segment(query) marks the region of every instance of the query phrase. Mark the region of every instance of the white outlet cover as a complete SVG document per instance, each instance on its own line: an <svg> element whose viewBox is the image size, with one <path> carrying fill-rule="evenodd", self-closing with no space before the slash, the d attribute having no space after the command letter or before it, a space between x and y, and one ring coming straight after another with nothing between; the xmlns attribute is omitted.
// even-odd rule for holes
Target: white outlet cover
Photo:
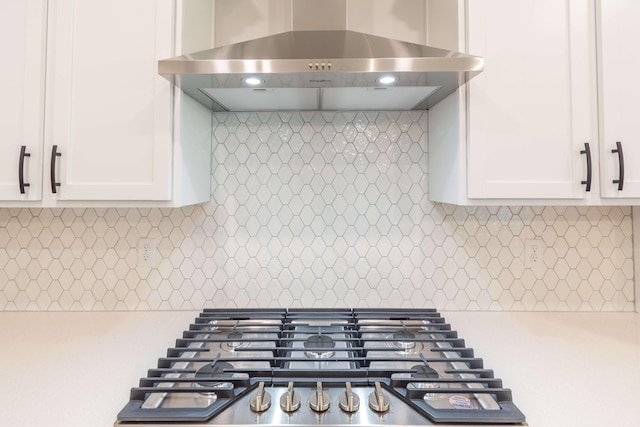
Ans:
<svg viewBox="0 0 640 427"><path fill-rule="evenodd" d="M538 269L543 268L544 264L543 260L544 252L544 242L540 239L527 239L524 243L524 264L525 268Z"/></svg>
<svg viewBox="0 0 640 427"><path fill-rule="evenodd" d="M138 253L138 267L156 267L156 261L157 247L158 241L155 239L140 239L138 242L137 255Z"/></svg>

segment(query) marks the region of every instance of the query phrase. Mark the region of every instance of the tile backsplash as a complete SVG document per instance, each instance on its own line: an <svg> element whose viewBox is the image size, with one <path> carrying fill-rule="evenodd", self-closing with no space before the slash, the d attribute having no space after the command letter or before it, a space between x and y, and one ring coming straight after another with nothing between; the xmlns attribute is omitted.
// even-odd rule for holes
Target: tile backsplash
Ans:
<svg viewBox="0 0 640 427"><path fill-rule="evenodd" d="M634 311L634 294L631 209L627 207L460 207L431 203L428 198L427 112L291 112L283 113L216 113L213 118L212 202L180 209L0 209L0 310L114 310L199 309L203 307L287 306L433 306L442 310L535 310ZM137 245L140 238L158 239L157 267L138 267ZM525 242L537 238L544 248L541 268L524 267Z"/></svg>

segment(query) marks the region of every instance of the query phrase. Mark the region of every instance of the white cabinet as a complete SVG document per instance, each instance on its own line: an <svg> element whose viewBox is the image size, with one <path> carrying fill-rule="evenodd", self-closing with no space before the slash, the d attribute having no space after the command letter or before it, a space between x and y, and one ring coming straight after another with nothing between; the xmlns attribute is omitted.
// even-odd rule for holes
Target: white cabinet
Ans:
<svg viewBox="0 0 640 427"><path fill-rule="evenodd" d="M630 59L633 25L639 5L624 7L603 1L597 8L594 0L545 0L533 2L522 0L471 0L457 3L458 14L466 17L459 26L458 40L468 40L466 45L458 43L458 49L485 57L485 70L462 89L430 111L430 200L459 204L634 204L640 192L632 193L640 174L634 175L632 169L640 170L640 155L633 143L633 110L637 111L638 93L628 89L634 82L631 73L640 63L639 58ZM611 182L619 175L617 155L610 150L622 139L626 163L625 191L616 193ZM596 16L604 4L627 17L627 29L614 17L606 18L603 9L600 42L596 49ZM610 128L625 129L625 134L608 135ZM591 161L589 169L585 143L589 144ZM585 183L589 175L592 179L589 192ZM617 27L613 34L609 34L608 27ZM614 202L604 197L620 197ZM598 94L604 102L598 103Z"/></svg>
<svg viewBox="0 0 640 427"><path fill-rule="evenodd" d="M49 53L48 58L45 148L49 160L55 145L59 154L52 177L61 185L57 188L49 182L46 192L56 191L56 198L63 200L167 200L171 198L171 107L169 82L157 74L157 59L172 56L172 4L170 0L105 1L99 0L51 0L50 5Z"/></svg>
<svg viewBox="0 0 640 427"><path fill-rule="evenodd" d="M0 48L3 58L3 64L0 68L0 80L3 84L3 92L0 98L0 201L34 200L40 200L42 193L41 179L42 161L44 84L45 80L46 0L3 1L0 7ZM21 164L23 185L21 193L19 174ZM21 149L24 145L26 155L20 157Z"/></svg>
<svg viewBox="0 0 640 427"><path fill-rule="evenodd" d="M594 31L593 8L589 7L589 0L544 0L532 2L524 0L472 0L467 3L467 45L458 48L485 58L485 70L469 82L464 90L431 111L430 148L433 165L430 196L432 200L452 203L471 204L485 200L506 200L583 199L591 196L581 182L587 178L586 155L580 155L585 143L589 143L592 156L592 176L597 176L597 128L595 54L595 42L588 36ZM447 170L435 161L455 164L454 170ZM597 193L597 180L592 178L591 194ZM456 180L455 191L450 190L448 181ZM444 132L449 126L458 130Z"/></svg>
<svg viewBox="0 0 640 427"><path fill-rule="evenodd" d="M0 121L2 140L0 144L0 206L56 207L75 206L154 206L171 207L210 201L210 114L188 100L157 72L157 60L175 56L174 42L179 42L175 19L180 16L182 3L171 0L106 1L98 0L29 0L2 4L0 32L3 55L11 59L0 71L6 95L0 99ZM25 181L29 183L24 195L19 192L19 171L20 149L25 144L30 155L24 159Z"/></svg>
<svg viewBox="0 0 640 427"><path fill-rule="evenodd" d="M598 63L600 110L599 119L600 131L601 180L602 196L606 198L622 198L627 197L640 198L640 122L638 118L640 113L640 83L637 78L640 67L640 56L638 52L637 41L640 37L640 29L638 25L640 17L640 3L636 0L598 0L597 4L598 18L598 46L599 50ZM614 181L620 178L620 164L618 154L611 151L617 149L617 141L621 144L624 161L624 175L622 190Z"/></svg>
<svg viewBox="0 0 640 427"><path fill-rule="evenodd" d="M470 135L468 197L473 198L578 198L584 196L580 181L587 171L580 165L585 161L577 154L587 141L593 144L597 134L594 105L596 93L593 47L589 45L589 18L587 0L560 1L556 0L519 1L507 0L484 0L468 2L468 51L486 58L486 70L472 80L469 86L468 115Z"/></svg>

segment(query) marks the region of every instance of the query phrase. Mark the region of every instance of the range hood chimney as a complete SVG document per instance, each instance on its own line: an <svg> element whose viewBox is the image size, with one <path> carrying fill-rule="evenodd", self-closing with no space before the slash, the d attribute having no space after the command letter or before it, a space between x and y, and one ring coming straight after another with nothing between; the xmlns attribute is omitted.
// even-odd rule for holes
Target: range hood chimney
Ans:
<svg viewBox="0 0 640 427"><path fill-rule="evenodd" d="M158 66L159 73L179 87L186 93L213 111L349 110L425 110L443 99L483 69L483 58L417 44L347 30L347 0L292 0L292 31L286 32L159 61Z"/></svg>

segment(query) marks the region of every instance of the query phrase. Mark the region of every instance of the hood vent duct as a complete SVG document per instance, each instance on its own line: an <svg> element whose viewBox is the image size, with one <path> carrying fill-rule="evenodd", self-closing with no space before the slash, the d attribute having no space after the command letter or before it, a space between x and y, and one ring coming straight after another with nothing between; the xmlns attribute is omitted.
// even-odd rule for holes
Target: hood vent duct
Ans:
<svg viewBox="0 0 640 427"><path fill-rule="evenodd" d="M425 110L440 101L482 70L484 62L482 58L417 44L346 30L319 30L305 31L295 30L159 61L159 73L179 87L186 93L213 111L348 110Z"/></svg>

